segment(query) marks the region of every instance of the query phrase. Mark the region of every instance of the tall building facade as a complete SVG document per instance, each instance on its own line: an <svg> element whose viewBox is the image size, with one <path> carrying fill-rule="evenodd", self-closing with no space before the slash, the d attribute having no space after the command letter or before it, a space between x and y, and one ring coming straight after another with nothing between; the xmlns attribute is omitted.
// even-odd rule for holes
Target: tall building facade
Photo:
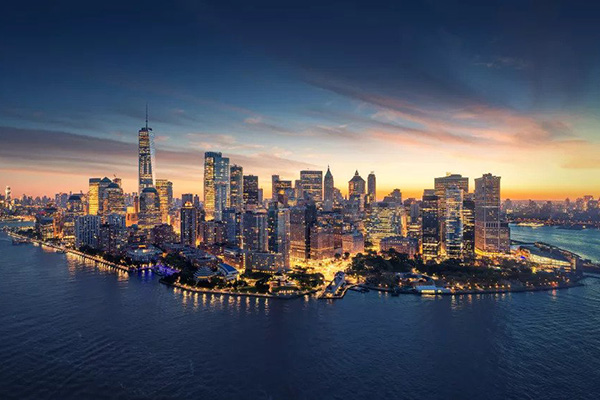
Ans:
<svg viewBox="0 0 600 400"><path fill-rule="evenodd" d="M243 179L243 197L245 205L259 205L259 191L258 176L252 175L245 175Z"/></svg>
<svg viewBox="0 0 600 400"><path fill-rule="evenodd" d="M348 183L348 194L350 198L357 195L364 196L366 193L365 181L359 174L357 170L351 180Z"/></svg>
<svg viewBox="0 0 600 400"><path fill-rule="evenodd" d="M488 173L475 180L475 249L478 254L491 255L506 253L510 252L510 231L507 223L501 220L500 205L500 184L501 178Z"/></svg>
<svg viewBox="0 0 600 400"><path fill-rule="evenodd" d="M396 236L400 236L402 233L402 220L403 208L401 204L380 202L372 203L368 213L366 227L367 236L368 240L372 242L375 248L379 248L381 240L387 237Z"/></svg>
<svg viewBox="0 0 600 400"><path fill-rule="evenodd" d="M88 201L88 215L98 215L100 207L100 193L99 195L100 187L99 189L101 178L89 178Z"/></svg>
<svg viewBox="0 0 600 400"><path fill-rule="evenodd" d="M138 224L141 229L151 229L155 226L161 224L160 203L159 196L157 190L153 187L147 187L142 190L139 201L139 220Z"/></svg>
<svg viewBox="0 0 600 400"><path fill-rule="evenodd" d="M236 165L231 165L230 170L230 207L232 207L239 211L243 210L243 167Z"/></svg>
<svg viewBox="0 0 600 400"><path fill-rule="evenodd" d="M257 252L268 252L268 233L267 214L262 211L246 211L242 217L242 234L243 238L242 249Z"/></svg>
<svg viewBox="0 0 600 400"><path fill-rule="evenodd" d="M367 201L369 204L373 203L377 201L376 188L376 177L373 171L368 175L367 184Z"/></svg>
<svg viewBox="0 0 600 400"><path fill-rule="evenodd" d="M154 187L154 183L155 175L154 176L155 160L154 134L151 128L148 127L148 122L147 109L146 112L146 125L139 130L138 135L138 153L139 193L141 193L145 187Z"/></svg>
<svg viewBox="0 0 600 400"><path fill-rule="evenodd" d="M198 211L191 201L187 201L183 206L180 211L180 240L181 244L190 246L195 247L197 242L198 228Z"/></svg>
<svg viewBox="0 0 600 400"><path fill-rule="evenodd" d="M463 189L456 186L452 186L447 188L445 192L445 216L444 220L445 230L445 243L446 257L454 259L463 259Z"/></svg>
<svg viewBox="0 0 600 400"><path fill-rule="evenodd" d="M310 170L304 170L300 172L300 182L302 190L302 196L307 199L313 200L314 202L318 203L322 202L323 196L323 175L322 171Z"/></svg>
<svg viewBox="0 0 600 400"><path fill-rule="evenodd" d="M463 203L463 258L470 259L474 258L475 254L475 204L472 193L465 196Z"/></svg>
<svg viewBox="0 0 600 400"><path fill-rule="evenodd" d="M438 196L436 196L434 190L425 190L422 198L421 213L422 245L422 250L423 260L426 262L434 260L438 258L440 254L441 241L440 238L440 227L438 215Z"/></svg>
<svg viewBox="0 0 600 400"><path fill-rule="evenodd" d="M161 221L163 224L167 224L170 222L169 215L170 210L173 203L173 183L166 179L156 179L156 189L158 193L159 197L160 205Z"/></svg>
<svg viewBox="0 0 600 400"><path fill-rule="evenodd" d="M206 152L204 163L204 206L207 220L215 219L220 221L222 210L229 207L230 187L230 171L229 158L223 157L221 152Z"/></svg>
<svg viewBox="0 0 600 400"><path fill-rule="evenodd" d="M123 190L117 183L113 182L108 184L106 188L102 188L102 215L108 215L115 214L124 216L126 212Z"/></svg>
<svg viewBox="0 0 600 400"><path fill-rule="evenodd" d="M334 179L328 165L327 171L324 178L324 196L323 209L326 211L330 211L333 209L334 199Z"/></svg>
<svg viewBox="0 0 600 400"><path fill-rule="evenodd" d="M268 250L274 253L278 253L283 256L284 268L288 270L290 263L290 209L279 207L279 202L271 202L267 213L268 235Z"/></svg>

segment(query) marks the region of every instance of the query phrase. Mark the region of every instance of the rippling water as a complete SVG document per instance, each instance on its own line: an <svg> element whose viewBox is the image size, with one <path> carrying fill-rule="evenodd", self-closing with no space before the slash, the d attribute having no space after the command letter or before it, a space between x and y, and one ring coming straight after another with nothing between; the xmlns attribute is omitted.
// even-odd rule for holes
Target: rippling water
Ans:
<svg viewBox="0 0 600 400"><path fill-rule="evenodd" d="M540 241L560 247L578 254L595 262L600 262L600 229L568 230L552 226L530 227L511 225L511 238L515 240L526 241Z"/></svg>
<svg viewBox="0 0 600 400"><path fill-rule="evenodd" d="M0 233L0 398L238 398L291 399L388 397L393 398L516 398L597 398L600 360L600 281L591 279L585 287L549 292L434 298L410 296L393 297L375 293L360 294L351 292L342 301L293 300L287 301L219 296L186 295L159 284L153 275L131 276L97 268L70 255L51 252L31 245L12 246L6 235Z"/></svg>

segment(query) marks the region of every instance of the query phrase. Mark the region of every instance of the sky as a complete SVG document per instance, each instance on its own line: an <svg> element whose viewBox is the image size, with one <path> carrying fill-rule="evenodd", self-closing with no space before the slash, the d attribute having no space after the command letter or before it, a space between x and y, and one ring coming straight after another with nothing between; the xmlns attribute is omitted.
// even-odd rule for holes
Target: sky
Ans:
<svg viewBox="0 0 600 400"><path fill-rule="evenodd" d="M561 199L600 194L600 27L597 20L600 5L574 1L420 1L248 2L178 0L169 2L9 2L0 12L0 187L11 186L14 196L86 191L89 177L121 176L126 191L137 190L137 132L144 124L145 104L156 139L156 177L173 180L175 193L202 193L204 151L219 151L244 168L244 173L258 175L266 196L270 194L270 174L279 174L282 179L298 179L300 169L331 169L336 185L344 194L355 169L365 178L373 170L377 177L379 198L399 187L405 196L420 197L424 189L433 187L433 179L452 171L474 179L486 173L502 176L502 198Z"/></svg>

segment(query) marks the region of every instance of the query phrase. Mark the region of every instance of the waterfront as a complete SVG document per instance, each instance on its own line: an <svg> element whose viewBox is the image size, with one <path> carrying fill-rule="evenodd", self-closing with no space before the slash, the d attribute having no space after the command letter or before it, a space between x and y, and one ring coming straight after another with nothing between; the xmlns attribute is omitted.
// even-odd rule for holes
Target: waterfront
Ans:
<svg viewBox="0 0 600 400"><path fill-rule="evenodd" d="M588 229L578 230L562 229L558 227L552 226L533 227L519 226L511 223L511 239L526 242L541 241L573 252L585 258L590 258L593 262L600 263L600 229Z"/></svg>
<svg viewBox="0 0 600 400"><path fill-rule="evenodd" d="M3 362L0 366L0 398L96 398L204 397L227 398L360 398L373 393L386 397L479 398L594 398L599 385L593 378L600 367L600 281L588 280L586 286L557 291L434 298L410 296L393 297L382 293L349 293L341 303L305 299L278 301L269 299L187 294L158 284L158 278L148 273L133 275L96 267L77 258L30 245L12 246L5 234L1 233L0 250L3 278L0 282L0 331Z"/></svg>

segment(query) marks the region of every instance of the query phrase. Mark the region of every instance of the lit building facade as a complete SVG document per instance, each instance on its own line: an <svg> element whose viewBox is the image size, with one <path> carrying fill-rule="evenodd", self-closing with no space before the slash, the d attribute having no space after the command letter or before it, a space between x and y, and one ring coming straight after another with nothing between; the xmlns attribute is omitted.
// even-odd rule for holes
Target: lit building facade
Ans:
<svg viewBox="0 0 600 400"><path fill-rule="evenodd" d="M220 221L222 210L229 207L230 185L230 171L229 158L223 157L221 152L206 152L204 163L204 207L207 220L215 219Z"/></svg>
<svg viewBox="0 0 600 400"><path fill-rule="evenodd" d="M445 245L446 257L454 259L463 259L463 189L456 186L446 188L444 199L445 197L445 216L444 220L445 228Z"/></svg>
<svg viewBox="0 0 600 400"><path fill-rule="evenodd" d="M258 176L252 175L245 175L243 179L243 193L244 205L249 206L255 206L259 204L259 193Z"/></svg>
<svg viewBox="0 0 600 400"><path fill-rule="evenodd" d="M161 222L164 224L169 224L170 222L169 214L173 201L173 184L171 181L164 179L156 179L156 189L158 193L159 197L161 217Z"/></svg>
<svg viewBox="0 0 600 400"><path fill-rule="evenodd" d="M230 207L234 208L238 211L242 211L244 202L243 193L243 166L233 165L230 168Z"/></svg>
<svg viewBox="0 0 600 400"><path fill-rule="evenodd" d="M304 170L300 172L300 183L302 190L302 197L306 199L313 200L314 202L319 203L322 201L323 185L323 175L322 171L310 170Z"/></svg>
<svg viewBox="0 0 600 400"><path fill-rule="evenodd" d="M155 162L154 134L151 128L148 127L148 120L146 114L146 126L141 128L138 133L138 155L139 193L141 193L144 188L154 187L155 177L154 172Z"/></svg>
<svg viewBox="0 0 600 400"><path fill-rule="evenodd" d="M441 245L440 234L440 226L438 216L438 196L436 195L434 190L425 190L423 195L421 209L422 255L425 262L435 260L439 257Z"/></svg>
<svg viewBox="0 0 600 400"><path fill-rule="evenodd" d="M510 250L510 231L507 223L501 220L500 205L500 182L501 178L488 173L475 180L475 252L484 255L492 255L508 253Z"/></svg>

